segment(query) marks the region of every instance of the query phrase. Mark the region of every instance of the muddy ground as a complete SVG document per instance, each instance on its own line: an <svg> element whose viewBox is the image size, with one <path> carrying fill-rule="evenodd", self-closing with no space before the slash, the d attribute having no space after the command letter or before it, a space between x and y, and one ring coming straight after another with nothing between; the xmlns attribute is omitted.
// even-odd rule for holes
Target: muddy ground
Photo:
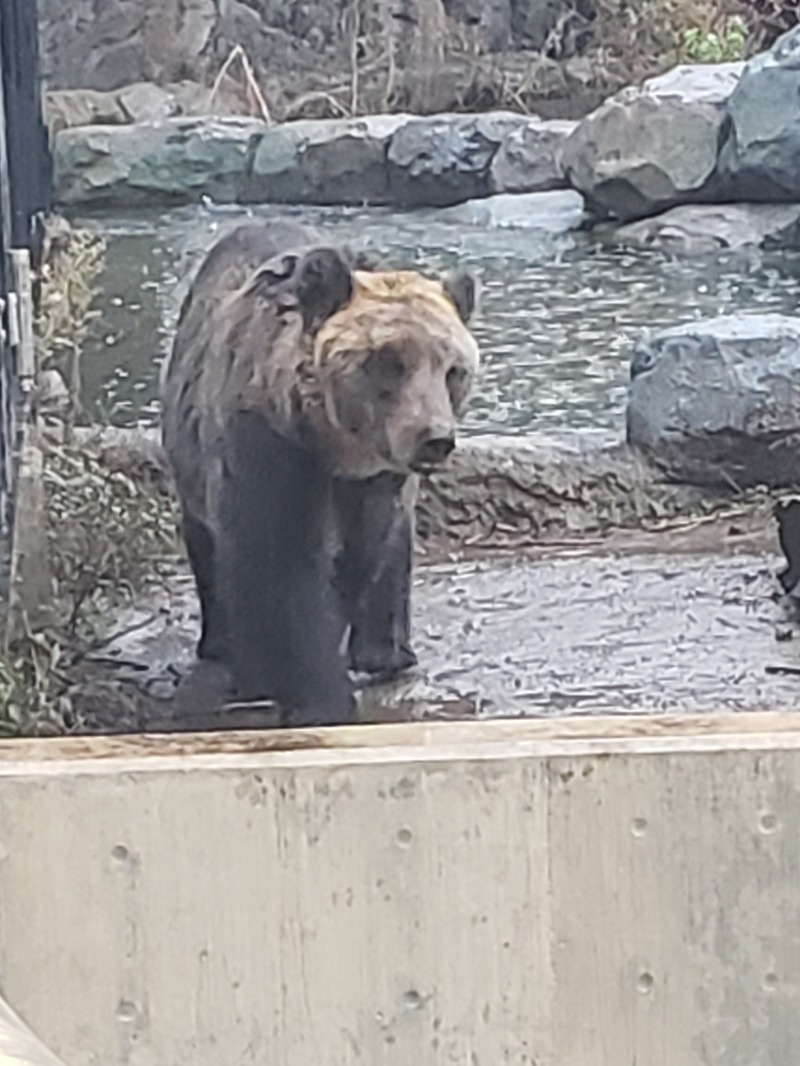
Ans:
<svg viewBox="0 0 800 1066"><path fill-rule="evenodd" d="M415 644L420 663L414 672L394 684L361 690L360 709L362 721L444 717L709 712L791 709L800 704L800 630L779 600L775 574L781 565L774 525L764 514L696 519L660 532L618 532L603 538L579 537L512 554L496 552L419 566L415 586ZM131 694L131 713L109 718L101 702L85 711L85 731L177 730L262 727L277 724L272 708L224 707L231 698L220 668L194 662L199 617L191 576L178 569L154 585L120 616L115 637L94 656L94 670Z"/></svg>

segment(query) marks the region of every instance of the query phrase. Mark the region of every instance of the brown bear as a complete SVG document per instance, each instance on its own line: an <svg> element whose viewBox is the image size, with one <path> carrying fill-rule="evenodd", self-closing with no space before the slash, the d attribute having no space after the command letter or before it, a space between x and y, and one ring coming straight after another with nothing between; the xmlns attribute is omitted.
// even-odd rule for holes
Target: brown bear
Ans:
<svg viewBox="0 0 800 1066"><path fill-rule="evenodd" d="M409 602L416 475L442 464L454 446L456 425L478 365L478 347L466 324L474 307L474 284L468 274L429 279L416 272L367 269L348 252L328 244L293 223L244 224L218 242L202 264L181 309L163 393L163 438L181 503L182 530L201 602L202 632L197 654L224 661L241 700L271 699L281 708L283 724L320 724L352 721L355 703L348 669L385 678L416 663L410 644Z"/></svg>

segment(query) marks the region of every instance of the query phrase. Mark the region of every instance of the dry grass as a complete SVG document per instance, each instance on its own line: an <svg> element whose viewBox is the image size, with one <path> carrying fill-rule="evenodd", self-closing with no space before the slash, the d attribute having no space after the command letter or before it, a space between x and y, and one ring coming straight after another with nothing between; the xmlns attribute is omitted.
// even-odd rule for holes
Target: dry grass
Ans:
<svg viewBox="0 0 800 1066"><path fill-rule="evenodd" d="M760 49L769 46L777 37L800 23L800 0L752 0L748 6L750 19L753 26L753 44L755 48Z"/></svg>
<svg viewBox="0 0 800 1066"><path fill-rule="evenodd" d="M87 655L107 638L106 630L113 608L157 571L157 562L178 552L176 507L162 476L146 469L141 460L100 442L78 437L73 429L74 403L65 404L42 438L48 555L54 586L45 621L34 629L29 625L0 660L0 734L61 732L80 726L81 715L75 694L85 697L84 667ZM80 350L90 316L95 280L103 261L103 243L87 232L73 230L60 220L53 220L40 279L41 289L37 324L38 368L66 367L77 389Z"/></svg>
<svg viewBox="0 0 800 1066"><path fill-rule="evenodd" d="M686 30L722 34L731 16L741 16L747 24L749 54L770 43L777 31L795 24L800 10L799 0L592 0L597 15L589 26L583 18L570 19L568 13L554 28L542 51L485 52L473 28L444 15L440 0L407 0L418 17L416 36L397 27L410 25L387 15L385 0L352 0L343 14L338 60L330 57L307 70L302 62L288 73L262 65L254 71L265 91L273 118L280 120L344 116L389 111L470 111L502 108L547 116L579 117L623 86L663 72L682 59ZM577 55L572 47L576 41L581 46ZM424 14L425 34L419 27Z"/></svg>
<svg viewBox="0 0 800 1066"><path fill-rule="evenodd" d="M177 554L175 503L163 487L139 477L139 472L126 470L104 446L69 439L60 443L47 442L44 448L44 484L47 513L47 538L54 591L46 622L25 630L0 661L0 733L40 734L66 731L81 724L81 710L72 697L83 686L86 657L110 637L108 629L114 608L145 582L158 574L158 563Z"/></svg>
<svg viewBox="0 0 800 1066"><path fill-rule="evenodd" d="M69 640L96 639L111 608L133 591L153 570L153 562L176 552L176 517L171 498L158 483L144 480L135 469L129 469L102 444L69 442L45 447L44 483L47 506L49 554L53 573L58 627Z"/></svg>
<svg viewBox="0 0 800 1066"><path fill-rule="evenodd" d="M748 27L748 52L755 52L761 39L751 6L740 0L593 0L598 14L592 25L591 37L579 57L557 60L541 55L525 55L525 66L521 69L506 55L494 61L495 70L504 70L502 83L494 98L487 92L486 105L536 113L548 113L547 102L564 100L568 103L558 111L576 118L619 89L662 73L681 61L688 61L684 50L686 30L697 29L703 37L714 32L723 38L732 17L743 18Z"/></svg>
<svg viewBox="0 0 800 1066"><path fill-rule="evenodd" d="M92 283L104 264L105 242L94 232L73 229L66 221L56 216L49 220L46 234L43 261L37 280L39 297L35 328L37 370L59 370L67 384L71 399L71 414L75 414L79 404L80 382L80 351L91 320L98 313L90 310L95 291Z"/></svg>
<svg viewBox="0 0 800 1066"><path fill-rule="evenodd" d="M739 0L637 0L629 5L622 0L595 0L598 13L594 38L589 53L599 78L612 89L640 81L669 68L684 59L682 49L685 30L697 28L704 35L712 33L723 35L730 19L737 16L746 20L752 13L751 6Z"/></svg>

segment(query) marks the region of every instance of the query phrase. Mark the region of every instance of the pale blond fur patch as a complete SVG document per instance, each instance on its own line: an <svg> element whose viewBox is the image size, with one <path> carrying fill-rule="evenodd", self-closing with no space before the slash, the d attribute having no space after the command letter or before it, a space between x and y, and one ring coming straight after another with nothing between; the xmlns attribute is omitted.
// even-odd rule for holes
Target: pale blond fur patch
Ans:
<svg viewBox="0 0 800 1066"><path fill-rule="evenodd" d="M398 328L406 324L416 331L423 327L436 339L446 340L463 355L465 363L473 370L477 365L478 351L474 338L462 321L454 304L439 281L429 279L413 271L369 272L354 272L354 292L349 302L327 320L316 335L314 343L314 364L319 367L336 361L337 356L372 351L397 339Z"/></svg>

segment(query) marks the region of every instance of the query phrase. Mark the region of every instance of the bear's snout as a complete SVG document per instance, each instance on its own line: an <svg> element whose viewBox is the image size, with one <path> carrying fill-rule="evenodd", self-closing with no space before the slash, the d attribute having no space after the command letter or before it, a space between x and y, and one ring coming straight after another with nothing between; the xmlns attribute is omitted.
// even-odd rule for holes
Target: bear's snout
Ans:
<svg viewBox="0 0 800 1066"><path fill-rule="evenodd" d="M417 447L411 465L414 470L426 470L437 466L443 463L454 449L455 445L455 435L453 433L443 436L430 436L420 442Z"/></svg>

